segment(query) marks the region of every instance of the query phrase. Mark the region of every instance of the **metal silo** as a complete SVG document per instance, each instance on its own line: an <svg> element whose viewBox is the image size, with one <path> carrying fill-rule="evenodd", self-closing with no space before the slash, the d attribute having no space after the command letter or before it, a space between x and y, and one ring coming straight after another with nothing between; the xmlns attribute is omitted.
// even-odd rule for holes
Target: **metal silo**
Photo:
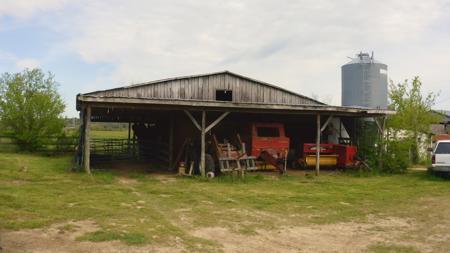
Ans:
<svg viewBox="0 0 450 253"><path fill-rule="evenodd" d="M367 53L363 53L361 52L348 63L342 66L342 106L360 106L372 108L380 108L384 109L387 108L387 65L374 60L373 55L373 51L371 56Z"/></svg>

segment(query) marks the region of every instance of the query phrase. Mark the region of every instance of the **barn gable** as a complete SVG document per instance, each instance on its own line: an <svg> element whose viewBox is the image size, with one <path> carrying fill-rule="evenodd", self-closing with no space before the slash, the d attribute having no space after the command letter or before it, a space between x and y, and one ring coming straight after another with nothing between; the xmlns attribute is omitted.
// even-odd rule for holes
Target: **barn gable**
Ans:
<svg viewBox="0 0 450 253"><path fill-rule="evenodd" d="M105 98L130 98L147 99L170 100L180 100L184 101L188 100L199 101L224 102L262 104L311 105L323 105L323 103L302 95L286 90L274 85L259 81L227 71L222 72L174 78L161 80L107 90L99 91L84 94L81 96Z"/></svg>

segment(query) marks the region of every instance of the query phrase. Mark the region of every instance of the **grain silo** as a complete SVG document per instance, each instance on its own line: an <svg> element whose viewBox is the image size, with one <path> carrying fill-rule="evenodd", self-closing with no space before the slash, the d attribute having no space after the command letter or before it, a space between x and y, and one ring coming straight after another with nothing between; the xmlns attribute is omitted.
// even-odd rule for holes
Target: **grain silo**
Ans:
<svg viewBox="0 0 450 253"><path fill-rule="evenodd" d="M383 109L387 108L387 65L374 60L373 55L361 52L348 63L342 66L342 106L359 106L371 108L381 108Z"/></svg>

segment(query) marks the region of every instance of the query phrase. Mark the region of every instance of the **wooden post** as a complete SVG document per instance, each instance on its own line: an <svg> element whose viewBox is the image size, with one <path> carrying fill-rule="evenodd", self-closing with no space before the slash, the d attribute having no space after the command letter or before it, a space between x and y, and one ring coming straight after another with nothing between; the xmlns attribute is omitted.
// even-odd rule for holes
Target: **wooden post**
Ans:
<svg viewBox="0 0 450 253"><path fill-rule="evenodd" d="M130 155L131 149L130 150L131 138L131 122L128 122L128 132L127 147L128 155Z"/></svg>
<svg viewBox="0 0 450 253"><path fill-rule="evenodd" d="M200 167L201 173L203 177L206 176L205 169L206 169L205 166L205 142L206 126L205 128L206 120L206 112L204 111L202 111L202 115L201 130L201 146Z"/></svg>
<svg viewBox="0 0 450 253"><path fill-rule="evenodd" d="M385 117L381 117L382 122L381 125L375 117L375 121L378 127L379 132L378 155L378 171L381 172L383 168L383 163L384 145L385 145L384 140L384 135L386 118Z"/></svg>
<svg viewBox="0 0 450 253"><path fill-rule="evenodd" d="M205 138L206 132L208 132L222 120L229 114L229 112L225 112L220 116L213 122L208 126L206 128L206 112L202 110L202 118L201 127L198 123L194 117L186 110L184 110L185 114L186 114L197 129L200 130L201 134L201 141L200 168L202 176L205 176L205 172L206 168L205 167Z"/></svg>
<svg viewBox="0 0 450 253"><path fill-rule="evenodd" d="M168 152L168 156L169 166L168 170L172 170L173 166L173 153L174 135L174 119L171 115L169 121L169 127Z"/></svg>
<svg viewBox="0 0 450 253"><path fill-rule="evenodd" d="M317 125L316 148L316 161L315 172L316 176L319 176L320 170L320 143L321 127L320 118L320 114L317 114L317 118L316 121Z"/></svg>
<svg viewBox="0 0 450 253"><path fill-rule="evenodd" d="M132 142L132 153L133 153L132 155L134 160L136 157L136 133L133 129ZM136 129L135 123L136 124L134 121L133 125L135 128Z"/></svg>
<svg viewBox="0 0 450 253"><path fill-rule="evenodd" d="M83 163L84 147L84 130L85 132L84 124L85 126L84 117L84 109L83 107L80 111L80 129L79 144L77 152L77 164L81 169L84 165Z"/></svg>
<svg viewBox="0 0 450 253"><path fill-rule="evenodd" d="M90 165L90 143L89 138L90 126L91 108L88 104L85 108L84 121L84 137L83 156L83 166L86 173L91 174Z"/></svg>

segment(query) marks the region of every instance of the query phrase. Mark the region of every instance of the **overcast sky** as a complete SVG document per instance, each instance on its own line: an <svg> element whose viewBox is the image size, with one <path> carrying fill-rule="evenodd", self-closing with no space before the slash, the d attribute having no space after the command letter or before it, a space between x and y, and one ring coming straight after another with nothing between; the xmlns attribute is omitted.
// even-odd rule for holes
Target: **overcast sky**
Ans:
<svg viewBox="0 0 450 253"><path fill-rule="evenodd" d="M360 51L375 52L375 58L388 65L388 77L396 83L417 75L421 77L425 91L441 92L435 108L450 110L450 0L403 0L377 1L340 0L283 1L249 0L229 1L219 0L147 1L81 0L76 1L56 0L0 0L0 72L16 72L28 67L38 67L54 73L67 106L66 116L77 116L75 105L75 94L164 78L228 70L277 85L308 96L315 94L321 101L340 106L341 76L339 67L349 61L348 56L353 56Z"/></svg>

